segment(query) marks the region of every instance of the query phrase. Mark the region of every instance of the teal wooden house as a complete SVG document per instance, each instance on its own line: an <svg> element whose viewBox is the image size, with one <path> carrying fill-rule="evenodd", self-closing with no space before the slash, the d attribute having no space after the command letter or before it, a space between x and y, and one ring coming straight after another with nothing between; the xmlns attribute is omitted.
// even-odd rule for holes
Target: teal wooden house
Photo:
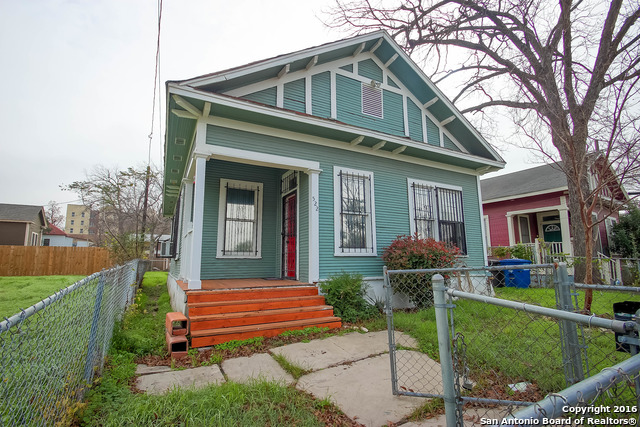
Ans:
<svg viewBox="0 0 640 427"><path fill-rule="evenodd" d="M382 279L382 251L395 237L415 232L454 244L462 250L467 265L477 266L486 264L479 178L484 173L502 168L505 162L386 32L378 31L183 81L167 82L167 126L165 146L164 214L174 218L173 247L170 281L179 282L185 290L204 289L206 281L238 279L288 279L313 284L341 271L360 272L371 284Z"/></svg>

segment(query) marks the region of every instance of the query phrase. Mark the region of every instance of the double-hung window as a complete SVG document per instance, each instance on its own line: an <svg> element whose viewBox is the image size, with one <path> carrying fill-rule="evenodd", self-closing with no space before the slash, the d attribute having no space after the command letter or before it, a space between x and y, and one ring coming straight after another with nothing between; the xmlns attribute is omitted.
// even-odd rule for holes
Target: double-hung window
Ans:
<svg viewBox="0 0 640 427"><path fill-rule="evenodd" d="M334 204L335 256L358 255L376 255L374 199L373 182L373 174L369 172L336 167L334 169Z"/></svg>
<svg viewBox="0 0 640 427"><path fill-rule="evenodd" d="M263 183L220 179L220 188L217 252L217 257L240 258L261 258L262 207Z"/></svg>
<svg viewBox="0 0 640 427"><path fill-rule="evenodd" d="M463 208L462 189L458 187L408 179L408 184L410 207L411 232L421 238L431 238L449 243L459 248L462 254L467 254Z"/></svg>

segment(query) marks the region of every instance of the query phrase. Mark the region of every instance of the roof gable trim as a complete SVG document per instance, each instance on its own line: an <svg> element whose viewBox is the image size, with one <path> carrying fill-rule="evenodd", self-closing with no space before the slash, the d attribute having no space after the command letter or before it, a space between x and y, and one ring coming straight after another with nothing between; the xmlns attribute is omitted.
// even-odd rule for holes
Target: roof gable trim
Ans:
<svg viewBox="0 0 640 427"><path fill-rule="evenodd" d="M169 95L175 94L193 97L202 100L227 106L239 108L249 111L311 124L383 140L429 152L434 152L456 158L466 159L499 168L503 168L503 162L484 158L470 154L457 152L447 149L413 141L400 137L333 121L313 116L303 115L269 106L263 105L240 99L198 90L193 88L169 85Z"/></svg>

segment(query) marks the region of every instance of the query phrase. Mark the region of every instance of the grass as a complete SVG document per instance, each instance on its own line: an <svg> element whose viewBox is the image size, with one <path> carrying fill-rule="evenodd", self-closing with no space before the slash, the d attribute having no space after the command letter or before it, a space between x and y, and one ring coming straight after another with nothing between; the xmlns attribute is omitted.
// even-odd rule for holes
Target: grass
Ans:
<svg viewBox="0 0 640 427"><path fill-rule="evenodd" d="M119 328L113 337L112 347L119 350L129 352L139 356L148 355L165 356L167 352L165 336L165 318L167 313L172 311L170 304L170 298L166 288L167 272L146 272L141 287L138 291L134 303L129 308Z"/></svg>
<svg viewBox="0 0 640 427"><path fill-rule="evenodd" d="M310 372L310 371L299 366L289 361L285 356L278 354L272 354L273 359L287 372L293 376L297 380L306 374Z"/></svg>
<svg viewBox="0 0 640 427"><path fill-rule="evenodd" d="M95 426L145 425L169 426L178 425L198 426L275 425L318 426L326 425L351 426L356 424L327 400L317 400L305 393L281 384L258 381L245 385L230 383L209 386L198 390L180 389L161 396L156 396L137 393L134 386L136 363L171 364L171 359L167 358L164 337L164 319L167 311L171 311L166 286L167 273L150 272L145 274L144 280L135 302L125 315L121 325L115 327L112 345L103 375L88 393L84 402L72 409L76 425ZM226 358L242 356L265 351L275 346L307 339L325 337L331 335L323 328L310 328L268 339L260 337L223 343L203 352L193 349L189 352L189 357L177 360L173 366L178 369L219 364ZM302 374L300 369L289 363L292 372L297 372L297 379Z"/></svg>
<svg viewBox="0 0 640 427"><path fill-rule="evenodd" d="M60 290L65 288L86 276L67 275L65 276L6 276L0 277L0 319L14 315L21 310L29 307Z"/></svg>
<svg viewBox="0 0 640 427"><path fill-rule="evenodd" d="M476 382L472 396L519 400L538 400L548 393L560 391L566 387L562 364L559 327L557 321L551 318L524 313L483 303L459 299L454 302L456 307L453 312L455 332L462 334L465 343L459 343L459 349L463 350L472 381ZM395 329L406 333L416 339L419 350L438 362L439 356L435 318L435 309L398 311L394 312ZM592 375L627 358L627 354L614 351L614 337L612 332L584 327L584 333L588 347L588 357ZM553 289L538 289L498 288L497 297L555 308L555 293ZM625 300L640 300L640 295L614 292L594 292L592 311L596 315L613 318L612 303ZM525 395L509 391L507 385L523 381L532 383ZM368 329L376 329L384 326L385 318L363 323ZM577 296L580 307L584 301L584 291L579 291ZM403 343L396 342L400 349Z"/></svg>

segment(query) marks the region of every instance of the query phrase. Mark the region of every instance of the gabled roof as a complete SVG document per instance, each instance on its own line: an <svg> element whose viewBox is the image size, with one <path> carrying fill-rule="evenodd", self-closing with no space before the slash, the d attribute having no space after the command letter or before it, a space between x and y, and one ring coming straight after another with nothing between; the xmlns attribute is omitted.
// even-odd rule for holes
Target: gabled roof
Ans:
<svg viewBox="0 0 640 427"><path fill-rule="evenodd" d="M486 202L501 201L506 199L523 197L568 190L567 178L561 161L495 177L481 180L482 201ZM593 168L606 169L609 190L613 193L615 198L622 201L628 200L628 196L611 167L604 166L607 161L601 156L590 154Z"/></svg>
<svg viewBox="0 0 640 427"><path fill-rule="evenodd" d="M346 149L357 138L359 147L372 148L382 141L387 143L377 152L402 153L399 158L413 157L482 173L504 167L504 161L501 157L424 73L385 31L377 31L228 69L185 80L167 82L167 130L165 144L165 185L164 214L171 214L176 204L179 185L185 174L186 166L193 144L197 120L211 116L310 135L343 143ZM426 111L438 128L445 130L460 150L456 151L413 139L406 135L392 135L353 123L345 123L335 116L322 116L310 111L310 107L297 112L280 105L266 104L247 98L249 87L258 94L266 85L279 86L311 74L328 71L344 73L342 64L348 61L359 61L368 58L374 60L386 70L394 85L403 91L421 111ZM392 84L385 81L382 86Z"/></svg>
<svg viewBox="0 0 640 427"><path fill-rule="evenodd" d="M44 208L41 206L10 204L0 204L0 221L12 222L29 222L36 223L40 219L45 226L47 223L45 217Z"/></svg>
<svg viewBox="0 0 640 427"><path fill-rule="evenodd" d="M481 180L482 201L487 201L512 197L518 197L527 194L567 190L567 177L557 163L540 166L516 172L495 177Z"/></svg>
<svg viewBox="0 0 640 427"><path fill-rule="evenodd" d="M45 233L45 235L56 235L67 236L67 234L62 230L56 226L52 224L49 224L48 226L50 230L49 232Z"/></svg>

